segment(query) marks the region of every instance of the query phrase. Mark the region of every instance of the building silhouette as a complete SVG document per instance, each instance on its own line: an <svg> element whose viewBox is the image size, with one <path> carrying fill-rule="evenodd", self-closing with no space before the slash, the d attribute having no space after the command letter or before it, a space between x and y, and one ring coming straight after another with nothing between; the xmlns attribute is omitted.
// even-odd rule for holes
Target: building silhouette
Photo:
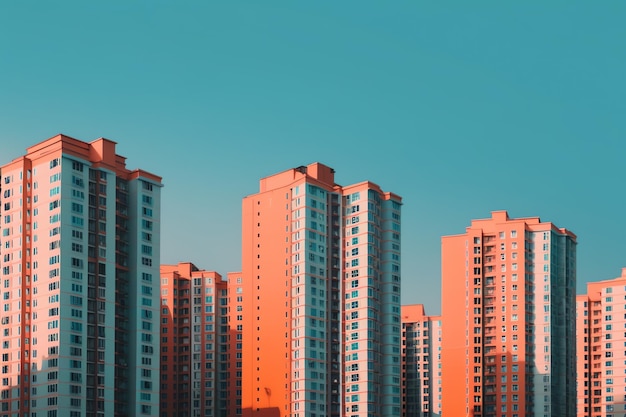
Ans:
<svg viewBox="0 0 626 417"><path fill-rule="evenodd" d="M28 153L1 167L0 263L2 274L2 308L0 312L2 343L0 347L2 379L0 402L0 416L88 417L155 415L158 411L159 357L159 329L160 177L141 170L127 170L124 157L115 154L115 142L103 138L87 143L62 135L58 135L27 149Z"/></svg>

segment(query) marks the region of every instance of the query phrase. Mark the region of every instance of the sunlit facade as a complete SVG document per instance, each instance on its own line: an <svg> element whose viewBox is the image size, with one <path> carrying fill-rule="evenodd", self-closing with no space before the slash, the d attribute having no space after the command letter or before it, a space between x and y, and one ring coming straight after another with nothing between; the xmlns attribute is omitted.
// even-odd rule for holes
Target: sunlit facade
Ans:
<svg viewBox="0 0 626 417"><path fill-rule="evenodd" d="M442 321L443 329L442 352L442 411L444 415L495 417L551 417L576 415L576 354L575 325L576 235L536 217L513 219L504 211L496 211L490 219L474 220L464 234L442 237Z"/></svg>
<svg viewBox="0 0 626 417"><path fill-rule="evenodd" d="M1 197L0 236L2 295L1 325L2 337L1 356L0 417L61 417L149 416L158 413L159 343L160 177L143 171L125 169L125 158L115 153L115 142L103 138L87 143L60 134L27 149L27 154L1 167Z"/></svg>
<svg viewBox="0 0 626 417"><path fill-rule="evenodd" d="M626 268L623 268L620 277L610 280L587 283L587 294L577 296L577 362L578 372L577 385L578 405L577 416L582 417L626 417Z"/></svg>
<svg viewBox="0 0 626 417"><path fill-rule="evenodd" d="M242 259L243 304L242 310L243 351L242 366L242 410L244 416L325 417L338 416L400 416L401 341L400 302L400 196L380 190L376 184L365 182L346 187L335 184L333 169L315 162L261 179L259 193L246 197L243 202Z"/></svg>

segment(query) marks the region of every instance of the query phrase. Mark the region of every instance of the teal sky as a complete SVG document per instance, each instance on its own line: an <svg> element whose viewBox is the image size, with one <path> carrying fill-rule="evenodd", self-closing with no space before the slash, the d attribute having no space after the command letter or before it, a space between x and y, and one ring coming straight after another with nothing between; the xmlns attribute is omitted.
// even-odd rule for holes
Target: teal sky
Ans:
<svg viewBox="0 0 626 417"><path fill-rule="evenodd" d="M339 185L369 180L403 197L403 303L424 303L430 315L440 312L440 236L464 232L471 219L489 217L492 210L508 210L511 217L537 216L578 234L578 291L585 292L585 282L617 277L626 263L625 169L626 145L626 5L624 1L464 2L434 1L255 2L165 1L13 1L0 3L0 165L25 153L25 148L61 132L87 142L102 136L118 142L117 152L127 157L128 168L143 168L163 177L162 262L192 261L199 267L225 273L240 268L241 198L258 191L258 178L315 161L334 167Z"/></svg>

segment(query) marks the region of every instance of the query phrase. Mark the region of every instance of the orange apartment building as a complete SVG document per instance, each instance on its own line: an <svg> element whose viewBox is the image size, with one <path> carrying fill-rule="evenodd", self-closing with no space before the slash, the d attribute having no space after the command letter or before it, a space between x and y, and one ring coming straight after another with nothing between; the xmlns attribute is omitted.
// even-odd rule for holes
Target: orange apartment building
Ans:
<svg viewBox="0 0 626 417"><path fill-rule="evenodd" d="M141 170L127 170L124 157L116 154L116 143L103 138L87 143L60 134L27 149L26 154L1 167L0 265L2 286L2 307L0 315L2 336L0 350L1 366L0 417L58 417L150 416L158 414L159 355L158 324L159 292L158 268L160 257L160 200L161 178Z"/></svg>
<svg viewBox="0 0 626 417"><path fill-rule="evenodd" d="M402 387L402 417L441 417L441 345L442 337L441 318L437 316L426 316L423 304L401 306L402 318L402 340L403 344L402 355L403 364Z"/></svg>
<svg viewBox="0 0 626 417"><path fill-rule="evenodd" d="M587 283L587 294L577 296L577 366L578 370L577 387L578 409L576 414L580 417L626 417L626 268L623 268L620 277L610 280Z"/></svg>
<svg viewBox="0 0 626 417"><path fill-rule="evenodd" d="M445 416L524 417L572 416L576 414L575 312L576 236L569 231L535 217L511 219L505 211L495 211L489 219L473 220L464 234L442 237L442 321L443 329L442 352L442 411Z"/></svg>
<svg viewBox="0 0 626 417"><path fill-rule="evenodd" d="M241 272L231 272L227 274L228 280L228 312L229 334L228 341L229 345L228 350L228 371L229 379L226 385L227 389L227 393L219 393L227 399L227 416L238 416L242 415L242 391L243 331L242 333L243 325L243 283Z"/></svg>
<svg viewBox="0 0 626 417"><path fill-rule="evenodd" d="M226 385L230 382L229 368L229 350L228 299L227 283L217 272L201 270L191 263L186 262L175 265L161 265L161 371L160 394L160 417L220 416L228 414L228 400L222 393L227 392Z"/></svg>
<svg viewBox="0 0 626 417"><path fill-rule="evenodd" d="M244 198L242 208L242 290L244 294L240 323L243 335L242 364L242 412L243 416L302 417L377 416L400 415L401 342L400 301L400 196L382 191L375 183L363 182L343 188L334 182L334 170L322 164L313 163L261 179L259 193Z"/></svg>

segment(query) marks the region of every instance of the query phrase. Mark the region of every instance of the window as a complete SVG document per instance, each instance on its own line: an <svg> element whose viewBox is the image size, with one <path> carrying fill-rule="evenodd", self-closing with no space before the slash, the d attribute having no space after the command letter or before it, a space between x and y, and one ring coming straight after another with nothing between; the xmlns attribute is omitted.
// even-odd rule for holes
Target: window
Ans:
<svg viewBox="0 0 626 417"><path fill-rule="evenodd" d="M72 175L72 184L79 187L84 187L84 182L82 178Z"/></svg>

